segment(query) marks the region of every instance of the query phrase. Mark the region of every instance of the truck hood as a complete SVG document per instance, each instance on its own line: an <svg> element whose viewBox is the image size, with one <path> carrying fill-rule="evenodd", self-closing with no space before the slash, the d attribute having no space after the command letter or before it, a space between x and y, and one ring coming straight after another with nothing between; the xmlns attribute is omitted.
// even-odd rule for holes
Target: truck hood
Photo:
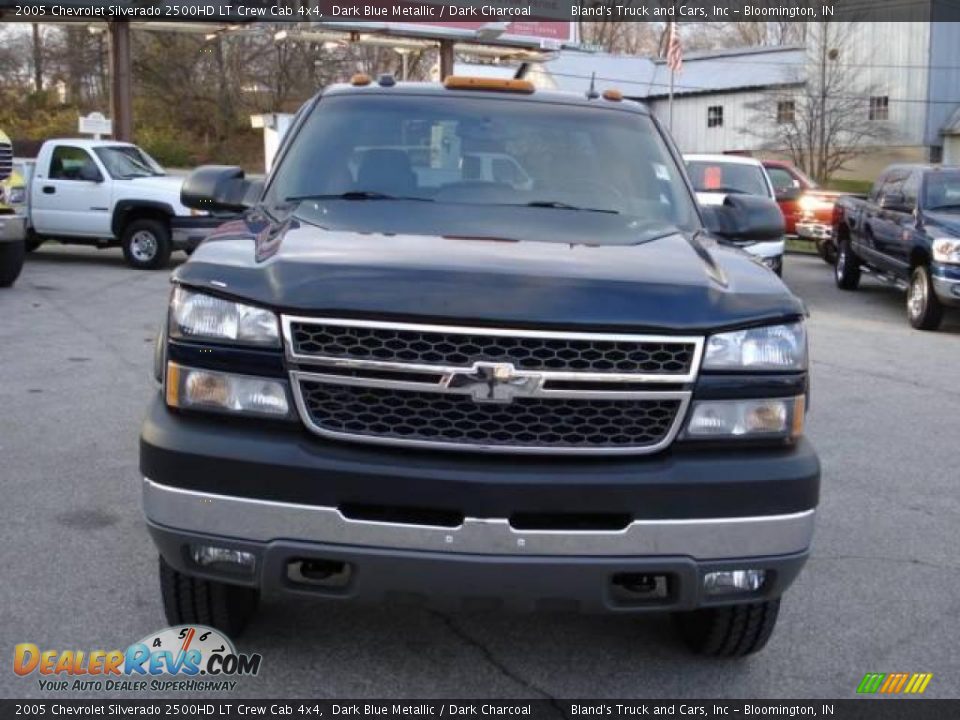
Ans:
<svg viewBox="0 0 960 720"><path fill-rule="evenodd" d="M923 216L925 221L928 225L928 230L935 231L941 229L953 237L960 237L960 214L954 212L950 213L946 212L937 212L925 211Z"/></svg>
<svg viewBox="0 0 960 720"><path fill-rule="evenodd" d="M255 214L227 224L204 242L174 274L174 281L282 311L310 314L518 327L648 331L675 333L715 330L797 318L805 309L774 274L740 250L677 232L641 244L595 245L548 241L383 233L324 229L292 217L278 225Z"/></svg>
<svg viewBox="0 0 960 720"><path fill-rule="evenodd" d="M185 178L176 176L166 175L161 176L154 176L134 178L127 180L119 180L116 182L127 184L132 188L152 191L156 193L167 194L175 199L179 204L180 192Z"/></svg>

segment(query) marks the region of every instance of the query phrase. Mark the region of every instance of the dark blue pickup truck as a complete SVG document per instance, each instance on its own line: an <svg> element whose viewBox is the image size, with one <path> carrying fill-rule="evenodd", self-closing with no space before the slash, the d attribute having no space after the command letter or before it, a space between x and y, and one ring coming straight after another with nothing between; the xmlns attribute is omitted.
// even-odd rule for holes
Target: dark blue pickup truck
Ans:
<svg viewBox="0 0 960 720"><path fill-rule="evenodd" d="M201 167L183 185L183 203L208 210L244 210L244 216L215 232L174 275L168 317L157 346L156 375L161 387L148 411L141 437L144 509L160 558L161 593L170 623L202 623L235 634L252 617L260 591L295 593L329 601L409 602L621 613L673 611L683 638L696 652L736 657L762 648L773 630L781 598L808 558L819 491L819 460L802 433L809 391L804 307L775 274L733 242L779 239L783 218L773 201L739 195L701 211L674 144L647 109L614 93L584 96L538 91L529 82L449 77L442 86L360 77L322 92L299 112L264 187L247 182L239 168Z"/></svg>
<svg viewBox="0 0 960 720"><path fill-rule="evenodd" d="M836 283L841 290L857 289L863 269L907 292L907 313L910 323L917 329L937 330L947 306L960 307L960 168L922 165L893 165L880 175L866 199L849 196L839 198L835 206L833 230L838 254L835 270Z"/></svg>

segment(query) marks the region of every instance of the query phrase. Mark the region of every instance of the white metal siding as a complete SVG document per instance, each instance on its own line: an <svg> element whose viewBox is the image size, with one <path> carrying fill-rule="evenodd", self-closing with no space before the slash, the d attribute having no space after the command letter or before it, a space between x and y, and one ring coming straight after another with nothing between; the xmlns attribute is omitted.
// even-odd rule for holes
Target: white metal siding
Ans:
<svg viewBox="0 0 960 720"><path fill-rule="evenodd" d="M689 96L678 96L674 98L674 118L672 135L683 153L715 153L759 150L764 144L764 140L743 131L756 123L755 112L747 106L764 98L762 92L727 92L705 95ZM651 109L665 127L669 127L669 101L664 99L649 102ZM707 126L708 108L716 105L723 106L723 126L711 128Z"/></svg>

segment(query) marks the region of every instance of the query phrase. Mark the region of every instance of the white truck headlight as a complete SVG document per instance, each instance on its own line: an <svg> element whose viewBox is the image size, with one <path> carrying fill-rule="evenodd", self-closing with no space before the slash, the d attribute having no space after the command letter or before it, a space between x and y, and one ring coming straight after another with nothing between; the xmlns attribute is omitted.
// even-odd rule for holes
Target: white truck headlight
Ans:
<svg viewBox="0 0 960 720"><path fill-rule="evenodd" d="M26 196L25 188L17 186L10 189L7 196L7 202L12 205L16 205L25 204Z"/></svg>
<svg viewBox="0 0 960 720"><path fill-rule="evenodd" d="M794 371L805 370L807 366L807 342L804 323L799 321L791 324L768 326L717 334L709 337L706 344L703 363L703 370L729 370Z"/></svg>
<svg viewBox="0 0 960 720"><path fill-rule="evenodd" d="M280 347L278 319L274 313L264 309L177 287L172 296L169 317L169 334L171 338L207 340L265 347Z"/></svg>
<svg viewBox="0 0 960 720"><path fill-rule="evenodd" d="M960 239L948 238L941 238L933 240L932 247L932 251L934 260L941 263L950 264L960 264Z"/></svg>
<svg viewBox="0 0 960 720"><path fill-rule="evenodd" d="M167 365L165 396L167 405L171 407L280 418L290 417L291 413L286 382L269 378L240 375L198 368L185 367L170 361Z"/></svg>

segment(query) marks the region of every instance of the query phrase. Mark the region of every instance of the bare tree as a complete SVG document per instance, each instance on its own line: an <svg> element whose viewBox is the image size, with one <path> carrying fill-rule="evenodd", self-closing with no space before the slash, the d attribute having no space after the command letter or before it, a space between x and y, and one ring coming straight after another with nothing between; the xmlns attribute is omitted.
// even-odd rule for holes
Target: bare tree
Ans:
<svg viewBox="0 0 960 720"><path fill-rule="evenodd" d="M854 23L822 22L811 28L808 41L806 67L793 69L791 80L781 88L767 91L761 99L748 105L752 115L749 127L740 129L743 133L761 138L765 148L785 152L797 166L820 182L825 182L836 173L846 168L848 162L892 138L893 132L887 120L888 105L871 107L871 98L885 94L876 87L862 82L858 63L843 62L844 48L851 46L850 37L854 29Z"/></svg>

